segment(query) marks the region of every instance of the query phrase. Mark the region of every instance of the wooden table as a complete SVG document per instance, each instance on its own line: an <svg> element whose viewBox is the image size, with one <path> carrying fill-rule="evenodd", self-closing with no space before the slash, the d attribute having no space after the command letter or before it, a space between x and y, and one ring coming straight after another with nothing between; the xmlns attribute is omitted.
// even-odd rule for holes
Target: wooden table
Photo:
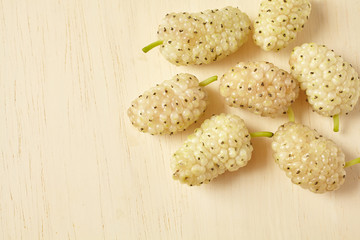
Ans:
<svg viewBox="0 0 360 240"><path fill-rule="evenodd" d="M359 0L313 0L311 17L305 28L291 45L278 53L268 53L261 50L250 40L238 52L215 64L193 67L176 67L167 62L157 49L145 54L140 49L156 38L157 25L166 13L174 11L198 11L210 8L221 8L229 5L238 6L254 20L258 10L259 1L233 0L218 1L110 0L0 0L0 239L277 239L359 239L360 193L360 166L349 167L345 184L336 192L317 195L293 185L272 159L271 139L253 139L254 156L247 166L234 173L226 173L208 185L190 188L172 180L169 164L170 156L202 121L215 113L225 112L238 114L245 120L251 131L260 130L276 131L277 127L286 121L286 117L276 119L262 118L243 110L226 107L218 92L218 82L208 87L210 106L199 122L183 133L172 136L152 136L140 133L130 125L126 112L132 99L148 88L180 72L189 72L202 79L216 74L220 76L238 61L267 60L288 71L288 56L293 46L312 41L325 44L340 54L359 71L360 67L359 39L360 35L359 19L360 5ZM332 139L344 150L347 160L360 156L360 103L350 115L341 117L341 132L332 132L332 121L312 112L305 101L305 97L302 93L293 107L298 121L317 129L323 135Z"/></svg>

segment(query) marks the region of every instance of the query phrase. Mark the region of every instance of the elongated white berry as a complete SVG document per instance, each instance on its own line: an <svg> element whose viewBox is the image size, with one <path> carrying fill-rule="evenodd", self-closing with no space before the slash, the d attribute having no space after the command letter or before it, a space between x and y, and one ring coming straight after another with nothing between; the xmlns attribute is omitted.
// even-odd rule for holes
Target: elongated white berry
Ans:
<svg viewBox="0 0 360 240"><path fill-rule="evenodd" d="M295 184L299 185L304 188L316 193L322 193L329 191L337 190L344 182L346 173L344 169L345 163L345 156L341 149L332 141L320 135L317 131L313 130L306 126L297 123L289 122L279 127L273 138L272 148L274 152L273 155L275 161L291 180Z"/></svg>
<svg viewBox="0 0 360 240"><path fill-rule="evenodd" d="M243 108L261 116L276 117L281 114L285 114L288 109L298 96L299 92L299 84L290 74L268 62L240 62L223 75L220 81L220 93L225 99L226 104L230 106Z"/></svg>
<svg viewBox="0 0 360 240"><path fill-rule="evenodd" d="M238 50L238 48L246 42L251 29L251 22L248 16L237 8L231 7L227 7L222 9L208 10L197 13L189 13L185 12L179 13L170 13L166 15L159 27L158 32L158 37L159 41L156 45L160 45L160 51L168 61L176 65L196 65L207 64L222 59ZM151 47L146 47L142 51L148 51Z"/></svg>
<svg viewBox="0 0 360 240"><path fill-rule="evenodd" d="M226 171L236 171L241 167L245 166L250 159L253 149L250 141L251 137L242 119L235 115L222 113L204 121L200 128L196 129L194 133L190 135L184 143L173 155L171 162L171 166L174 179L192 186L210 182L210 181Z"/></svg>
<svg viewBox="0 0 360 240"><path fill-rule="evenodd" d="M184 130L198 119L206 109L207 101L206 102L207 94L199 84L198 79L193 75L185 73L175 75L171 80L167 80L146 91L131 103L131 107L127 111L129 118L132 123L138 130L152 134L172 134Z"/></svg>
<svg viewBox="0 0 360 240"><path fill-rule="evenodd" d="M297 33L303 29L306 22L309 17L311 10L311 6L308 0L260 0L260 12L254 22L254 32L253 36L254 42L264 50L268 51L272 50L277 51L287 46L292 40L296 38Z"/></svg>
<svg viewBox="0 0 360 240"><path fill-rule="evenodd" d="M331 50L324 45L320 45L313 43L307 43L294 48L290 57L291 73L299 81L301 88L306 91L307 99L310 104L315 111L324 116L333 116L348 113L353 110L358 100L360 92L360 82L358 74L350 64L344 61L342 57L337 55Z"/></svg>

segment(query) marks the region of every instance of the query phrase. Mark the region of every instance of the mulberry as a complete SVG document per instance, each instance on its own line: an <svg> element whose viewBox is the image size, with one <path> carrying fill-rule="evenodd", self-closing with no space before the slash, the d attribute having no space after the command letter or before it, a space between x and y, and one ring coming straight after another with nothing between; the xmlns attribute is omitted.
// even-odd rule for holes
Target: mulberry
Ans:
<svg viewBox="0 0 360 240"><path fill-rule="evenodd" d="M220 81L220 93L225 99L227 105L234 107L238 107L246 109L254 113L262 116L275 117L287 112L288 109L298 96L299 92L299 86L298 81L293 78L290 74L283 70L278 68L271 63L267 62L241 62L224 74Z"/></svg>
<svg viewBox="0 0 360 240"><path fill-rule="evenodd" d="M172 134L184 130L198 119L206 109L207 103L207 95L202 86L206 85L217 79L217 76L212 77L200 83L194 75L184 73L175 75L171 80L165 81L146 91L131 103L131 106L127 112L132 125L142 132L147 132L153 135L156 134Z"/></svg>
<svg viewBox="0 0 360 240"><path fill-rule="evenodd" d="M348 113L353 110L358 100L360 92L360 81L357 73L351 64L344 61L342 57L335 54L334 51L330 50L324 45L320 45L313 43L307 43L294 48L289 61L292 75L299 81L301 89L306 90L307 99L314 111L324 116L334 117L334 131L338 131L339 114Z"/></svg>
<svg viewBox="0 0 360 240"><path fill-rule="evenodd" d="M301 31L310 15L311 10L311 6L308 0L261 0L260 7L260 12L254 23L254 32L253 36L254 42L264 50L268 51L272 50L277 51L287 46L296 36L299 31Z"/></svg>
<svg viewBox="0 0 360 240"><path fill-rule="evenodd" d="M187 13L187 12L167 14L160 25L158 31L158 38L159 40L143 48L144 53L155 47L161 45L160 51L165 58L170 62L176 65L197 65L208 64L221 59L235 52L246 42L251 31L251 22L248 16L237 8L231 7L227 7L222 9L208 10L197 13Z"/></svg>
<svg viewBox="0 0 360 240"><path fill-rule="evenodd" d="M247 164L251 157L253 148L250 141L252 137L270 137L274 134L270 132L261 132L249 133L243 120L236 115L223 113L219 115L215 115L204 121L200 128L196 129L194 133L190 135L184 143L173 155L171 162L171 166L174 179L192 186L210 182L210 181L226 171L235 171Z"/></svg>

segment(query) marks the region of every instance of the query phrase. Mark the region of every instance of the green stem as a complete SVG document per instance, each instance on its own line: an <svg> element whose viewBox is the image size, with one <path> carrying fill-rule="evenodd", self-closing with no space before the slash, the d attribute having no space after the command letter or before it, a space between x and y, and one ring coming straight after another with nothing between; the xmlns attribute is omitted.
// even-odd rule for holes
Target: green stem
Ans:
<svg viewBox="0 0 360 240"><path fill-rule="evenodd" d="M202 87L206 86L211 83L217 80L218 79L218 75L217 77L216 75L211 77L207 79L206 79L198 84L200 85L198 86L202 86Z"/></svg>
<svg viewBox="0 0 360 240"><path fill-rule="evenodd" d="M163 44L163 41L161 40L157 41L156 41L152 43L151 43L143 48L142 50L145 54L146 53L155 47L156 47Z"/></svg>
<svg viewBox="0 0 360 240"><path fill-rule="evenodd" d="M350 161L346 162L345 167L345 168L348 167L352 166L356 164L360 163L360 158L355 158L357 159L354 159Z"/></svg>
<svg viewBox="0 0 360 240"><path fill-rule="evenodd" d="M257 137L269 137L269 138L273 136L274 134L272 132L268 132L265 131L261 132L254 132L250 133L250 134L252 138Z"/></svg>
<svg viewBox="0 0 360 240"><path fill-rule="evenodd" d="M333 116L333 123L334 127L333 125L333 130L334 132L338 132L339 130L339 115L337 114Z"/></svg>
<svg viewBox="0 0 360 240"><path fill-rule="evenodd" d="M287 114L288 112L288 117L290 122L295 122L295 118L293 110L291 106L288 108Z"/></svg>

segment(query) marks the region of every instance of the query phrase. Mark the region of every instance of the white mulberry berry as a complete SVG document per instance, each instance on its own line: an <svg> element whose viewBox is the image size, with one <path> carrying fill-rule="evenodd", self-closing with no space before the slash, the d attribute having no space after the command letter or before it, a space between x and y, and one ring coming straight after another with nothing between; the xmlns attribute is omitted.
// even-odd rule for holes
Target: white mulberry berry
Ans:
<svg viewBox="0 0 360 240"><path fill-rule="evenodd" d="M307 100L315 111L324 116L332 116L344 113L348 113L353 110L358 100L360 92L360 81L357 73L350 63L345 62L341 56L336 55L333 51L328 49L325 45L318 45L314 43L307 43L294 48L290 57L291 73L299 81L301 89L306 90Z"/></svg>
<svg viewBox="0 0 360 240"><path fill-rule="evenodd" d="M250 141L251 137L242 119L235 115L222 113L204 121L200 128L196 129L194 133L189 136L182 146L173 155L171 162L171 166L174 179L192 186L210 182L210 181L226 171L236 171L241 167L245 166L250 159L253 149Z"/></svg>
<svg viewBox="0 0 360 240"><path fill-rule="evenodd" d="M131 103L131 107L127 111L129 118L132 123L138 130L152 134L172 134L184 130L198 119L206 109L207 103L207 95L202 86L199 86L199 81L194 75L183 73L175 75L171 80L167 80L146 91ZM210 82L218 78L215 76L208 79Z"/></svg>
<svg viewBox="0 0 360 240"><path fill-rule="evenodd" d="M273 50L278 51L281 49L286 47L292 40L296 38L297 33L303 29L304 25L309 17L311 10L311 6L308 0L261 0L260 7L260 12L254 23L254 32L253 36L254 42L264 50L267 51Z"/></svg>
<svg viewBox="0 0 360 240"><path fill-rule="evenodd" d="M290 122L279 127L273 138L272 148L274 152L273 156L276 162L291 180L295 184L299 185L303 188L316 193L322 193L329 191L337 190L344 182L346 173L344 169L345 163L345 158L344 154L338 146L332 141L320 135L315 131L301 124Z"/></svg>
<svg viewBox="0 0 360 240"><path fill-rule="evenodd" d="M158 31L158 37L159 41L144 48L143 51L146 52L153 47L161 44L160 51L168 61L176 65L196 65L207 64L224 58L232 53L236 52L240 46L246 42L251 29L251 22L248 16L237 8L231 7L227 7L222 9L208 10L197 13L187 13L187 12L167 14L160 25Z"/></svg>
<svg viewBox="0 0 360 240"><path fill-rule="evenodd" d="M298 96L299 92L299 83L290 74L268 62L241 62L224 74L220 81L220 93L225 99L227 105L234 107L238 107L246 109L256 114L263 116L275 117L286 113L288 109Z"/></svg>

